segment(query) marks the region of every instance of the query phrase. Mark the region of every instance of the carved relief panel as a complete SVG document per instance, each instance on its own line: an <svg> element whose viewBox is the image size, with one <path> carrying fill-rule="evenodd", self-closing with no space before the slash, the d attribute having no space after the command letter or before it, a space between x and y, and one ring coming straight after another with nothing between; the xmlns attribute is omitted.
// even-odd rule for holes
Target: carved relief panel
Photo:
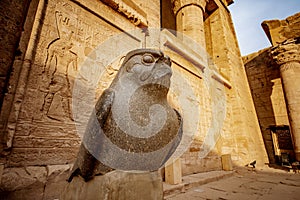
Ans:
<svg viewBox="0 0 300 200"><path fill-rule="evenodd" d="M91 10L81 5L79 1L73 1L53 0L48 2L40 1L41 5L37 13L42 13L40 16L36 15L36 21L39 21L39 25L38 30L32 30L38 34L38 40L34 46L33 53L34 57L31 61L31 66L28 78L25 94L15 130L12 154L9 156L9 165L14 166L22 164L64 163L70 161L75 157L76 151L71 150L78 147L80 143L74 122L72 107L74 82L79 77L88 89L92 75L96 77L100 75L98 67L102 55L93 55L95 48L115 35L124 31L119 27ZM109 77L117 71L116 66L108 66L102 75ZM140 40L134 37L128 36L128 44L135 46L140 46ZM118 13L112 10L108 15L119 17ZM54 157L50 159L48 153L53 150ZM94 1L99 5L95 9L101 9L102 3ZM82 66L91 69L85 70L80 69ZM31 157L39 157L39 159L28 159ZM112 51L108 49L108 55ZM103 84L100 82L92 84ZM87 103L94 104L94 102L88 102Z"/></svg>

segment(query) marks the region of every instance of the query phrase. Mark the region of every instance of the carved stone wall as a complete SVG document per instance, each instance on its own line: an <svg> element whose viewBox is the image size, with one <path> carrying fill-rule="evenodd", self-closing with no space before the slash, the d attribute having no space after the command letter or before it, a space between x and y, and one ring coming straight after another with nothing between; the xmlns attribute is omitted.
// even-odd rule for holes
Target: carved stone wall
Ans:
<svg viewBox="0 0 300 200"><path fill-rule="evenodd" d="M218 68L219 73L225 77L232 84L232 88L230 90L226 90L226 117L223 129L223 133L219 148L220 155L230 153L234 163L238 164L250 162L255 159L261 166L268 162L267 155L263 147L263 142L261 135L249 86L238 46L234 29L230 14L225 4L217 1L215 2L218 9L211 7L214 11L205 19L205 27L207 51ZM233 2L227 1L228 5ZM221 43L215 42L217 41L224 41Z"/></svg>
<svg viewBox="0 0 300 200"><path fill-rule="evenodd" d="M0 38L0 73L0 105L1 111L6 117L9 110L7 107L2 106L4 98L9 99L9 96L7 96L8 90L7 88L9 84L9 78L12 71L12 64L13 66L15 55L18 59L22 53L19 47L19 42L23 27L29 3L30 2L26 0L22 1L7 1L5 0L0 2L0 19L1 23ZM0 121L0 152L2 148L2 134L3 136L2 130L5 125L6 118L1 116ZM12 12L15 15L11 15Z"/></svg>
<svg viewBox="0 0 300 200"><path fill-rule="evenodd" d="M184 104L190 104L202 112L194 119L190 118L196 110L188 108L184 117L187 122L194 121L184 126L184 131L194 134L194 140L186 146L185 152L181 157L183 175L221 169L221 154L231 154L234 164L242 166L256 159L259 165L267 162L260 136L260 132L252 100L229 11L227 7L232 1L218 0L182 1L183 5L187 2L198 4L192 8L195 12L190 21L185 18L182 22L188 21L189 35L195 41L201 44L203 48L193 48L181 38L179 33L174 35L167 31L163 32L170 37L164 41L156 31L150 28L161 28L161 8L160 1L126 0L33 0L30 5L20 43L22 54L21 59L15 61L13 68L16 73L11 73L8 91L9 98L2 104L10 106L6 114L1 113L1 119L6 119L2 130L5 134L2 140L4 148L3 155L0 160L0 186L11 193L5 195L12 198L16 195L32 194L36 191L43 194L37 198L53 199L58 197L55 188L60 186L76 156L80 142L79 132L84 128L75 126L78 115L86 120L88 116L84 109L93 105L95 100L110 83L118 71L119 57L106 67L99 82L93 82L88 77L98 76L100 72L97 67L102 64L100 60L94 59L102 56L93 51L100 44L120 33L127 31L124 44L112 43L101 51L108 55L114 55L115 51L121 51L123 45L130 44L131 48L150 47L160 47L173 61L172 92L168 98L178 110L183 109L180 105L180 95L185 94ZM93 98L81 103L82 110L74 112L74 80L79 78L84 89L76 91L77 98L83 99L96 89ZM211 90L222 97L222 109L216 111L217 101L213 99ZM209 151L203 157L199 156L205 147ZM221 124L215 116L224 115ZM212 142L211 147L207 148L202 144ZM171 1L165 8L171 9L171 2L179 1ZM208 82L215 86L209 89ZM196 34L201 31L201 38ZM217 129L211 128L216 123ZM131 34L134 29L136 34ZM177 20L181 20L180 15Z"/></svg>
<svg viewBox="0 0 300 200"><path fill-rule="evenodd" d="M298 86L300 83L299 79L300 77L300 58L299 54L300 52L299 37L287 40L281 44L273 48L272 54L274 59L280 67L280 73L282 81L284 91L287 105L288 113L291 129L293 141L294 151L296 160L299 161L300 159L300 125L299 121L300 121L299 115L300 109L299 110L300 102L300 97L299 99L300 90Z"/></svg>
<svg viewBox="0 0 300 200"><path fill-rule="evenodd" d="M290 16L285 19L281 20L275 19L277 20L267 20L263 22L262 23L262 27L264 30L269 40L273 46L277 46L277 45L282 43L288 39L300 37L299 27L300 25L300 13L295 13L294 15Z"/></svg>
<svg viewBox="0 0 300 200"><path fill-rule="evenodd" d="M244 61L256 108L259 120L270 162L275 164L275 155L280 156L281 152L276 148L276 137L272 137L271 131L275 126L284 127L288 127L291 133L291 138L293 142L293 147L290 147L289 156L291 162L300 159L299 146L299 109L299 79L300 75L299 54L299 39L300 33L298 28L300 21L300 13L297 13L283 20L268 20L263 22L262 26L272 45L272 47L244 57Z"/></svg>
<svg viewBox="0 0 300 200"><path fill-rule="evenodd" d="M18 119L15 123L10 122L9 126L13 135L13 148L10 154L7 158L7 166L14 166L52 164L63 164L73 162L80 142L74 124L71 97L73 89L74 80L79 70L79 66L84 60L90 51L106 39L116 33L121 32L117 28L95 15L91 14L77 3L66 1L49 1L48 4L44 4L40 1L37 15L43 18L43 23L38 25L37 30L38 38L34 41L34 50L32 60L25 60L23 65L28 64L25 62L30 62L28 68L28 79L23 81L26 89L23 93L22 105L20 107ZM38 18L34 23L39 23Z"/></svg>
<svg viewBox="0 0 300 200"><path fill-rule="evenodd" d="M259 122L263 137L266 150L268 154L269 162L274 163L276 162L275 157L275 153L271 131L269 126L289 125L289 123L284 96L280 74L277 64L273 61L270 55L270 48L245 56L243 59L253 98Z"/></svg>

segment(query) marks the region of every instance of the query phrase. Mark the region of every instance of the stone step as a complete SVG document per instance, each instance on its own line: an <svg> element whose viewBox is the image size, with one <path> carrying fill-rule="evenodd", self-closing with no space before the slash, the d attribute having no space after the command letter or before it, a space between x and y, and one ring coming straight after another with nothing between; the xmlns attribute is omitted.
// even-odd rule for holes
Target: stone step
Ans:
<svg viewBox="0 0 300 200"><path fill-rule="evenodd" d="M234 172L235 171L209 171L211 172L206 172L195 174L184 176L183 175L183 179L182 183L174 185L171 185L164 182L163 185L163 189L164 199L169 199L176 195L180 193L183 193L188 190L195 187L202 185L219 180L225 178L233 176Z"/></svg>

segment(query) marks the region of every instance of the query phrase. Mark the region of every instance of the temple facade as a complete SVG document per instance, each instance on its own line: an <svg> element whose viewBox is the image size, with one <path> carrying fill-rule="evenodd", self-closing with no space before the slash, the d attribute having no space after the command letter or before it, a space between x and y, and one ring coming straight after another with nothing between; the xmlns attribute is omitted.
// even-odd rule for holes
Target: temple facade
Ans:
<svg viewBox="0 0 300 200"><path fill-rule="evenodd" d="M299 41L300 33L299 29L300 21L300 14L298 13L283 20L270 20L262 22L262 26L272 46L270 47L244 57L245 66L251 90L265 145L270 163L287 164L300 160L299 155L299 134L299 105L300 101L298 81L300 75L299 60Z"/></svg>
<svg viewBox="0 0 300 200"><path fill-rule="evenodd" d="M90 112L97 99L108 86L116 75L123 57L128 51L139 48L152 48L161 50L171 58L173 72L168 100L183 116L183 138L174 156L165 168L161 169L163 177L174 184L180 182L183 175L215 170L229 170L236 166L244 166L255 160L259 168L276 159L271 153L266 138L271 135L265 131L281 125L291 127L296 158L299 152L299 138L297 120L297 105L294 92L298 91L296 80L299 75L290 72L299 66L298 58L293 49L298 47L295 37L286 43L274 36L273 30L282 32L266 21L269 37L276 48L272 49L276 70L276 92L282 97L274 99L279 106L277 111L290 114L279 117L281 121L277 123L267 123L262 129L261 114L256 115L257 105L251 80L258 81L248 73L251 91L249 86L247 77L228 6L234 2L230 0L162 0L147 1L137 0L5 0L0 2L1 38L0 104L1 108L0 119L0 153L0 178L2 194L9 198L20 197L24 199L54 199L59 197L60 190L76 157ZM285 102L282 91L286 92L287 110L283 106ZM286 52L289 56L285 59L281 59L280 55ZM278 76L284 81L284 90L280 89L281 83ZM250 70L245 60L247 72Z"/></svg>

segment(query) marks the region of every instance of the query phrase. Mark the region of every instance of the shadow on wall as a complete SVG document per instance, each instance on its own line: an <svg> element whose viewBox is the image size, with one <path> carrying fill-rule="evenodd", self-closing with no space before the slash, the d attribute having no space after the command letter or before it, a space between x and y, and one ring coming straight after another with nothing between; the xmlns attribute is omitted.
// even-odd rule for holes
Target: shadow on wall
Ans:
<svg viewBox="0 0 300 200"><path fill-rule="evenodd" d="M275 143L274 142L274 135L272 139L272 129L277 126L288 126L289 124L281 81L280 77L280 73L278 65L274 62L270 56L270 49L268 48L260 51L256 53L251 54L243 58L248 79L251 90L252 96L256 110L265 146L268 156L270 164L280 163L279 155L280 155L279 149L274 147Z"/></svg>

